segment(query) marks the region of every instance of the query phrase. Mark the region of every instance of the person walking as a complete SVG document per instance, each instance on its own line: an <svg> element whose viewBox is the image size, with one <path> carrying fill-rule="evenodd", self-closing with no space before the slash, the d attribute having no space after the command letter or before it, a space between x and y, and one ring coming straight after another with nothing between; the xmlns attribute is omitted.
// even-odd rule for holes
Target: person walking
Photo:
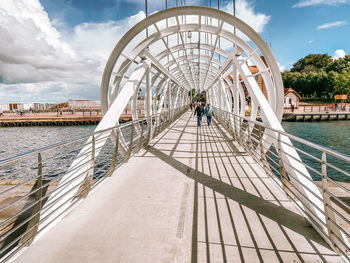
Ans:
<svg viewBox="0 0 350 263"><path fill-rule="evenodd" d="M202 120L202 116L204 112L204 110L201 104L199 103L196 108L194 114L195 115L197 115L197 126L200 127L201 125Z"/></svg>
<svg viewBox="0 0 350 263"><path fill-rule="evenodd" d="M213 116L215 116L214 110L212 106L208 103L207 107L205 108L204 113L206 115L207 119L208 126L212 125L211 124L212 115Z"/></svg>

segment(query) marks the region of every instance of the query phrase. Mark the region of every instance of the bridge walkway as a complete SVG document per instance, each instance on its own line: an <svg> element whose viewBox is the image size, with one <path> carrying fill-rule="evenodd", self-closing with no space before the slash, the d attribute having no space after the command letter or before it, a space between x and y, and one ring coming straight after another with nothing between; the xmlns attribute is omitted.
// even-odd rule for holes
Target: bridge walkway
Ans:
<svg viewBox="0 0 350 263"><path fill-rule="evenodd" d="M275 180L265 174L262 168L216 123L209 127L205 123L197 129L196 120L188 111L168 128L161 133L144 149L139 152L94 191L57 225L23 253L15 262L191 262L341 262L341 260L326 244L311 226L297 211L291 202L285 196Z"/></svg>

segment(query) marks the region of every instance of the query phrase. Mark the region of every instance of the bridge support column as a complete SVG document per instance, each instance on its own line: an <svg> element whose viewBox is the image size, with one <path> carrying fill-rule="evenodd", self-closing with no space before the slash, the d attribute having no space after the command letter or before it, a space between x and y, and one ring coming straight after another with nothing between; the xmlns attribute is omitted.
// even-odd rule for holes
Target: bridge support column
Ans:
<svg viewBox="0 0 350 263"><path fill-rule="evenodd" d="M169 78L167 81L168 88L167 91L168 94L167 95L168 104L169 116L169 120L171 120L172 116L172 111L171 113L172 105L171 90L171 82Z"/></svg>
<svg viewBox="0 0 350 263"><path fill-rule="evenodd" d="M151 64L149 60L147 60L146 77L146 87L145 106L145 116L147 116L148 130L148 139L150 140L152 136L152 121L151 117L152 113L152 94L151 75Z"/></svg>
<svg viewBox="0 0 350 263"><path fill-rule="evenodd" d="M218 82L218 88L219 92L218 99L219 109L223 110L223 96L222 92L223 94L222 83L220 79Z"/></svg>

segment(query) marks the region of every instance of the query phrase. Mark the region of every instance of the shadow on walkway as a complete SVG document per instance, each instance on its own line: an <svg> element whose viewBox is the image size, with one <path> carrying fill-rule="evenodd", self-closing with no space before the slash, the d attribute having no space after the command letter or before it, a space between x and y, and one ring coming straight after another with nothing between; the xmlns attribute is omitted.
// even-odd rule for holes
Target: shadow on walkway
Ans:
<svg viewBox="0 0 350 263"><path fill-rule="evenodd" d="M333 262L338 259L328 245L306 220L303 216L286 208L280 204L286 200L279 201L272 192L273 200L265 200L259 192L258 187L253 184L259 180L265 185L262 174L249 179L248 173L245 178L238 178L238 180L248 180L256 189L258 196L248 192L243 185L243 190L233 185L232 181L223 161L224 157L230 158L234 156L244 159L247 155L236 147L218 124L214 127L202 127L197 129L196 140L196 146L195 169L178 160L173 155L184 133L194 133L194 125L188 125L191 118L187 120L188 116L184 115L182 121L184 126L173 127L174 131L179 132L179 136L175 145L168 154L158 148L157 142L152 145L147 146L145 150L163 161L194 181L191 262L214 261L230 262L228 255L233 250L237 251L235 260L242 262L310 262L329 262L329 258ZM244 227L248 229L247 234L253 241L249 247L245 241L240 243ZM231 227L230 233L234 236L230 242L226 241L228 233L223 230L226 226L224 221L230 221ZM246 254L249 249L256 254L255 260L250 261ZM231 184L224 182L221 173L222 165ZM252 215L248 215L247 208L256 213L257 222L251 222ZM261 246L261 231L270 244ZM300 249L301 244L294 244L297 239L303 239L302 244L306 243L307 249ZM213 242L213 231L217 231L216 236L219 241ZM237 220L237 216L243 218L245 227L241 226L242 220ZM272 233L276 230L270 228L273 224L278 228L276 234ZM283 240L287 245L278 244L279 239ZM203 162L208 162L209 167L204 168ZM272 255L274 260L270 261L267 254ZM274 223L266 224L267 219L272 220ZM200 172L197 165L202 161ZM215 246L215 254L210 250ZM183 148L177 151L184 154ZM188 151L189 154L194 154L194 151ZM213 151L220 155L214 156ZM281 249L281 247L288 247L288 249ZM191 129L186 131L186 126ZM211 225L216 220L215 226ZM251 165L247 161L245 165ZM200 233L204 228L204 234ZM219 260L218 255L223 256ZM225 213L226 219L222 218ZM202 254L206 255L204 260ZM230 149L225 151L225 147ZM268 184L263 186L268 188ZM199 204L199 200L204 202ZM233 208L238 207L238 211ZM281 236L276 238L277 234Z"/></svg>

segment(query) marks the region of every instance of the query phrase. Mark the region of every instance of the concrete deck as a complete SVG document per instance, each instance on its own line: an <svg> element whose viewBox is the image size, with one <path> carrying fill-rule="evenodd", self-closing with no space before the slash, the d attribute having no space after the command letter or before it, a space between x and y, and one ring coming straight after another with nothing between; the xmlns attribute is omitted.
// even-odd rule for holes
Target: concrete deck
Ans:
<svg viewBox="0 0 350 263"><path fill-rule="evenodd" d="M86 198L83 202L48 233L24 252L15 262L190 262L343 262L326 244L306 220L300 216L294 206L285 196L275 181L265 174L262 168L246 154L230 136L223 133L223 128L215 124L209 127L205 123L198 129L196 125L196 118L186 113L170 127L155 138L149 146L130 159L127 163Z"/></svg>

